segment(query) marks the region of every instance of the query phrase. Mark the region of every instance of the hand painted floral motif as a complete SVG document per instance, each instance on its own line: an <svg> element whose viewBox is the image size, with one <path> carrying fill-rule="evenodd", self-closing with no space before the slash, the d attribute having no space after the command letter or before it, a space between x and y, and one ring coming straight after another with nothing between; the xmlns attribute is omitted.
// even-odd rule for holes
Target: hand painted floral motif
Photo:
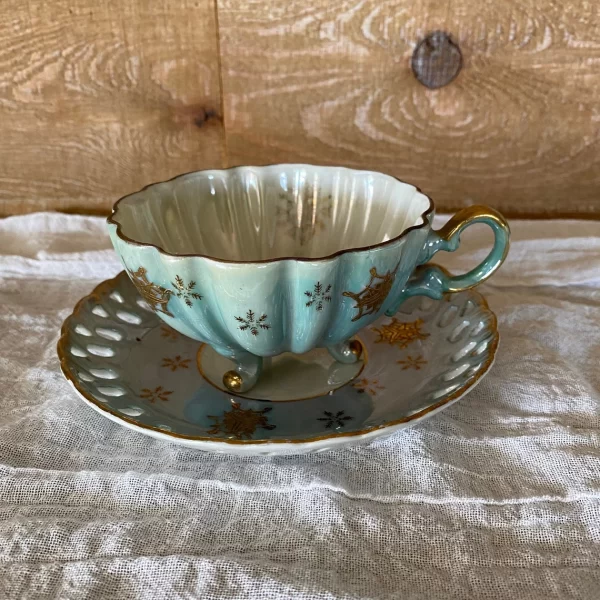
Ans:
<svg viewBox="0 0 600 600"><path fill-rule="evenodd" d="M306 307L310 307L314 305L317 311L322 311L324 306L323 302L329 302L333 299L330 294L331 288L332 286L330 284L324 289L322 284L318 281L314 286L313 291L306 291L305 294L309 299L306 303Z"/></svg>
<svg viewBox="0 0 600 600"><path fill-rule="evenodd" d="M315 198L312 195L304 199L296 197L291 191L286 194L282 192L279 196L279 202L277 208L277 224L281 227L302 246L309 242L318 232L326 230L332 214L332 196Z"/></svg>
<svg viewBox="0 0 600 600"><path fill-rule="evenodd" d="M128 273L133 283L144 300L153 311L157 312L161 312L171 317L174 317L167 307L170 297L174 292L151 282L147 279L147 270L143 267L139 267L136 271L128 270Z"/></svg>
<svg viewBox="0 0 600 600"><path fill-rule="evenodd" d="M362 378L355 381L352 385L357 391L359 393L367 393L371 396L376 396L378 390L385 390L385 386L380 386L378 380L374 379Z"/></svg>
<svg viewBox="0 0 600 600"><path fill-rule="evenodd" d="M175 281L171 283L176 290L175 293L176 297L184 300L185 304L189 307L193 306L193 299L197 300L201 300L202 296L194 291L196 285L196 281L190 281L186 286L183 279L179 275L175 275Z"/></svg>
<svg viewBox="0 0 600 600"><path fill-rule="evenodd" d="M325 426L328 429L344 427L346 421L352 420L352 416L346 416L343 411L339 411L335 413L328 411L323 411L324 417L318 418L319 421L326 421Z"/></svg>
<svg viewBox="0 0 600 600"><path fill-rule="evenodd" d="M232 402L232 409L223 413L222 417L210 416L208 417L214 421L213 427L207 432L210 434L224 434L235 437L237 439L250 439L258 427L259 428L270 430L274 429L275 425L269 424L266 414L272 410L272 407L267 407L261 410L246 409L242 409L240 404L236 402Z"/></svg>
<svg viewBox="0 0 600 600"><path fill-rule="evenodd" d="M162 325L160 329L160 336L168 340L175 340L178 338L178 334L176 331L165 325Z"/></svg>
<svg viewBox="0 0 600 600"><path fill-rule="evenodd" d="M188 369L191 359L183 359L179 354L173 358L163 358L161 366L166 368L170 368L173 373L179 369Z"/></svg>
<svg viewBox="0 0 600 600"><path fill-rule="evenodd" d="M258 319L252 310L248 310L245 318L239 317L233 317L241 324L239 328L242 331L249 330L253 336L258 336L260 332L260 329L267 330L271 328L270 324L266 323L267 315L263 313Z"/></svg>
<svg viewBox="0 0 600 600"><path fill-rule="evenodd" d="M139 395L140 398L147 400L151 403L153 403L157 400L164 401L169 401L168 395L169 396L174 392L166 390L161 386L158 386L153 390L146 388L142 389Z"/></svg>
<svg viewBox="0 0 600 600"><path fill-rule="evenodd" d="M379 275L376 268L372 267L370 270L371 277L368 284L362 291L355 293L347 291L343 292L343 296L350 297L357 303L354 308L359 311L351 320L356 321L365 316L377 313L380 309L392 288L399 265L394 268L383 275Z"/></svg>
<svg viewBox="0 0 600 600"><path fill-rule="evenodd" d="M423 359L422 355L414 356L409 355L403 360L398 360L396 363L402 365L402 370L412 369L419 370L425 365L427 364L427 361Z"/></svg>
<svg viewBox="0 0 600 600"><path fill-rule="evenodd" d="M405 348L411 343L416 340L422 340L427 338L430 334L422 331L421 328L424 323L422 319L418 319L412 322L403 322L394 317L390 322L378 328L371 329L378 334L379 338L375 343L387 343L391 345L395 345L400 348Z"/></svg>

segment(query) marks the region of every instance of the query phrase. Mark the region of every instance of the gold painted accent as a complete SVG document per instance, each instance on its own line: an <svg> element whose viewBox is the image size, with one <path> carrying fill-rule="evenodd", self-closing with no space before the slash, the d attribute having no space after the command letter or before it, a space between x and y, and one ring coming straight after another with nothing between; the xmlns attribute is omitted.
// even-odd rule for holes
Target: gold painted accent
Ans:
<svg viewBox="0 0 600 600"><path fill-rule="evenodd" d="M168 396L169 396L174 392L166 390L161 386L157 386L154 390L147 388L142 389L139 395L140 398L147 400L151 403L154 403L156 400L165 401L165 402L169 400Z"/></svg>
<svg viewBox="0 0 600 600"><path fill-rule="evenodd" d="M378 391L385 390L385 387L379 385L379 381L375 379L362 378L358 380L351 384L359 393L367 392L371 396L376 396Z"/></svg>
<svg viewBox="0 0 600 600"><path fill-rule="evenodd" d="M497 211L490 207L479 205L473 205L462 209L450 218L449 220L441 229L436 232L440 238L448 242L455 236L477 219L486 218L494 222L501 228L505 230L509 233L510 229L509 225L505 218ZM502 255L496 266L489 271L486 275L480 278L471 285L459 287L448 287L448 293L464 291L471 289L487 280L501 265L504 261L508 253L510 244L510 240L508 239ZM453 277L446 269L442 269L448 276Z"/></svg>
<svg viewBox="0 0 600 600"><path fill-rule="evenodd" d="M403 322L394 317L388 324L382 325L380 329L374 327L370 329L380 336L374 343L380 343L385 342L391 345L395 345L401 349L405 348L411 343L416 340L422 340L427 338L431 334L422 332L421 328L424 323L420 318L412 322Z"/></svg>
<svg viewBox="0 0 600 600"><path fill-rule="evenodd" d="M161 337L172 340L176 340L177 339L179 334L176 331L169 327L165 325L161 325Z"/></svg>
<svg viewBox="0 0 600 600"><path fill-rule="evenodd" d="M322 311L324 307L324 302L331 302L332 298L330 292L332 287L329 283L325 289L323 289L323 285L319 280L314 286L313 291L305 291L304 293L309 299L306 303L306 307L310 307L316 304L316 311Z"/></svg>
<svg viewBox="0 0 600 600"><path fill-rule="evenodd" d="M144 267L140 266L137 271L128 270L131 280L144 300L154 312L161 312L173 318L173 314L169 311L167 307L170 297L174 292L151 282L147 279L147 271Z"/></svg>
<svg viewBox="0 0 600 600"><path fill-rule="evenodd" d="M419 370L425 365L429 362L423 359L422 355L414 356L409 355L403 360L398 360L397 364L403 365L401 370L405 370L413 368L416 370Z"/></svg>
<svg viewBox="0 0 600 600"><path fill-rule="evenodd" d="M392 287L399 266L399 262L393 271L391 270L383 275L379 275L375 267L370 268L370 273L371 277L366 287L360 293L356 293L345 291L342 295L353 299L356 303L355 309L358 309L358 313L351 320L356 321L365 316L378 312L389 293ZM380 282L373 285L375 280L380 280Z"/></svg>
<svg viewBox="0 0 600 600"><path fill-rule="evenodd" d="M361 355L363 351L363 347L361 343L361 342L356 339L354 339L350 341L349 345L349 349L352 354L358 358L360 358Z"/></svg>
<svg viewBox="0 0 600 600"><path fill-rule="evenodd" d="M225 373L223 377L223 384L229 391L234 392L239 392L243 384L243 380L239 373L235 371L231 370Z"/></svg>
<svg viewBox="0 0 600 600"><path fill-rule="evenodd" d="M330 429L334 428L334 424L336 428L345 427L345 421L353 420L353 417L345 415L343 411L339 411L335 413L335 414L329 411L323 411L324 417L319 418L316 420L322 421L326 421L325 428Z"/></svg>
<svg viewBox="0 0 600 600"><path fill-rule="evenodd" d="M68 357L67 347L69 343L71 319L79 314L88 300L103 301L102 294L108 294L115 287L117 279L127 276L124 271L113 278L102 282L88 295L82 298L75 306L71 315L64 320L57 346L57 353L59 357L61 370L64 376L84 400L93 406L98 412L110 414L118 420L129 423L134 429L142 432L150 430L165 436L165 439L174 438L195 441L204 441L219 444L268 445L309 443L344 437L361 437L379 431L418 420L427 415L460 398L476 385L489 370L494 362L500 338L497 327L497 318L482 295L474 291L470 291L483 308L489 311L490 321L489 326L494 335L489 346L489 355L469 381L450 394L437 402L408 416L356 431L334 432L324 435L300 439L273 439L251 440L226 439L218 440L211 437L182 434L166 431L156 426L145 424L114 410L100 402L83 388L78 380L72 373L67 363Z"/></svg>
<svg viewBox="0 0 600 600"><path fill-rule="evenodd" d="M161 367L170 368L173 373L179 369L188 369L191 359L182 359L180 355L177 355L173 358L163 358L161 365Z"/></svg>
<svg viewBox="0 0 600 600"><path fill-rule="evenodd" d="M266 413L272 410L272 407L267 407L261 410L246 409L242 409L240 404L232 401L232 409L224 412L221 418L209 415L207 416L214 421L214 426L207 432L210 434L217 434L221 433L235 436L236 440L250 439L258 427L263 429L272 430L275 426L268 423L268 419Z"/></svg>
<svg viewBox="0 0 600 600"><path fill-rule="evenodd" d="M363 342L357 337L354 341L361 345L363 355L361 360L362 364L360 369L353 379L339 386L328 391L327 394L331 394L340 389L348 385L362 374L369 361L368 352ZM198 371L205 381L214 388L222 392L226 391L214 383L204 372L202 368L201 359L202 352L208 344L202 343L199 348L196 357L196 363ZM312 396L292 399L288 400L277 400L276 403L296 402L309 400L322 397L323 393ZM236 397L247 400L271 402L271 400L264 400L250 397L232 390L227 391Z"/></svg>
<svg viewBox="0 0 600 600"><path fill-rule="evenodd" d="M176 291L174 292L177 298L183 299L185 303L188 307L192 307L193 305L192 299L201 300L202 296L194 291L196 284L196 282L192 280L186 286L183 279L179 275L175 275L175 280L172 284Z"/></svg>
<svg viewBox="0 0 600 600"><path fill-rule="evenodd" d="M242 324L238 328L242 331L249 330L253 336L258 336L260 332L260 329L267 330L271 328L270 324L266 323L267 315L263 313L260 317L256 318L256 314L252 310L248 310L245 318L239 317L237 316L233 318Z"/></svg>

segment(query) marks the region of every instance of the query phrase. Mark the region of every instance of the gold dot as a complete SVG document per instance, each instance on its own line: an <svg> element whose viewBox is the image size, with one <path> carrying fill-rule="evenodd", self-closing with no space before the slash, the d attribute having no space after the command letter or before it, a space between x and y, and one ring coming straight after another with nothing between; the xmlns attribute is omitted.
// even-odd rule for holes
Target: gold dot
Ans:
<svg viewBox="0 0 600 600"><path fill-rule="evenodd" d="M223 377L223 383L227 389L233 392L237 392L241 389L243 382L242 377L235 371L232 370L225 373Z"/></svg>
<svg viewBox="0 0 600 600"><path fill-rule="evenodd" d="M357 360L361 355L363 350L362 345L358 340L352 340L349 344L349 348L351 353L357 357Z"/></svg>

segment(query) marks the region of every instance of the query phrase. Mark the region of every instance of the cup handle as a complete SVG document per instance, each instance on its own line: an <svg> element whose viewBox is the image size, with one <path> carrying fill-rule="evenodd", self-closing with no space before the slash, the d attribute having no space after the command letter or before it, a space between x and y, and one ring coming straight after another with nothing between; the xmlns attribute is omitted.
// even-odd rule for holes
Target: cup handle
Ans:
<svg viewBox="0 0 600 600"><path fill-rule="evenodd" d="M491 208L483 206L472 206L460 210L438 231L430 230L427 240L418 261L420 265L409 279L393 306L386 311L387 316L393 316L407 298L418 295L423 295L436 299L441 299L445 293L452 293L467 290L481 283L490 277L503 263L508 253L510 232L508 223L501 214ZM460 235L465 228L476 223L483 223L489 226L494 234L494 244L488 256L475 268L464 274L454 276L438 266L432 265L422 265L432 258L435 253L441 250L452 252L456 250L460 243Z"/></svg>

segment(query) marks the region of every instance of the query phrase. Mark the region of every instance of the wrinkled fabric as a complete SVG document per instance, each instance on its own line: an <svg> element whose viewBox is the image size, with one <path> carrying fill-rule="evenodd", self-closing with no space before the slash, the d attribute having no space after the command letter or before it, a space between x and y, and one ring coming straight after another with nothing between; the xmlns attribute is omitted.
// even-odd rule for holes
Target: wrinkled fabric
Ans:
<svg viewBox="0 0 600 600"><path fill-rule="evenodd" d="M477 388L457 403L423 423L365 447L306 456L243 458L203 453L137 434L97 414L77 397L60 373L56 351L59 328L79 298L121 269L100 218L43 213L0 220L0 381L0 599L130 599L197 598L423 599L444 598L600 599L600 223L573 221L514 221L510 256L500 272L480 288L499 318L501 341L495 365ZM459 273L484 257L490 234L476 226L464 234L463 249L439 261Z"/></svg>

